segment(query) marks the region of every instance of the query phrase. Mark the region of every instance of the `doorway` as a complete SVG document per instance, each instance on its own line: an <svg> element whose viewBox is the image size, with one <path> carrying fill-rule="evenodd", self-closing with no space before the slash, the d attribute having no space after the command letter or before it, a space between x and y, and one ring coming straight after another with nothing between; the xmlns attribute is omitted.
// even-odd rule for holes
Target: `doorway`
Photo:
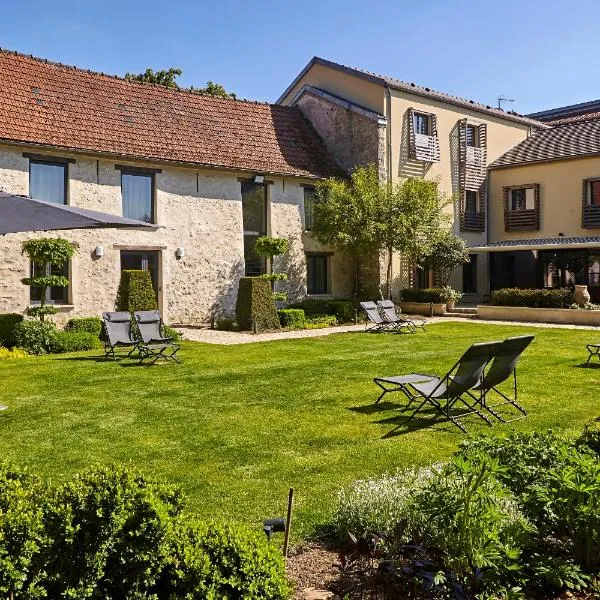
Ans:
<svg viewBox="0 0 600 600"><path fill-rule="evenodd" d="M148 271L151 277L152 283L155 293L158 298L159 284L159 251L133 250L121 250L121 271L128 270L141 270Z"/></svg>

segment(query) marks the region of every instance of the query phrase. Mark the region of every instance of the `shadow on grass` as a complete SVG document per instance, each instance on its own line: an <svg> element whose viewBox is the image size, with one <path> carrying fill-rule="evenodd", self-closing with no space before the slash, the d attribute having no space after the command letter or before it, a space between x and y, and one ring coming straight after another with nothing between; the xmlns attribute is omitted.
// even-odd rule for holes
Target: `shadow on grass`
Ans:
<svg viewBox="0 0 600 600"><path fill-rule="evenodd" d="M361 414L365 414L369 415L390 410L397 410L401 408L400 406L391 402L381 402L383 403L365 405L361 406L349 407L348 410Z"/></svg>
<svg viewBox="0 0 600 600"><path fill-rule="evenodd" d="M586 362L576 365L574 365L575 368L592 369L600 369L600 361L591 363L593 362L588 363Z"/></svg>

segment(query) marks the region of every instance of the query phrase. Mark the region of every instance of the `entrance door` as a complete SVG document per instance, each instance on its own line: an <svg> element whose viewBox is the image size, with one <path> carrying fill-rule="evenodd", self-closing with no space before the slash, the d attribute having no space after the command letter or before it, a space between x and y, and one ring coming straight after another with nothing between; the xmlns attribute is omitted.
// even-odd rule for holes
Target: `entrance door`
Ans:
<svg viewBox="0 0 600 600"><path fill-rule="evenodd" d="M149 272L151 277L153 286L156 294L158 294L158 275L159 255L159 251L151 251L121 250L121 271L128 270L144 270Z"/></svg>

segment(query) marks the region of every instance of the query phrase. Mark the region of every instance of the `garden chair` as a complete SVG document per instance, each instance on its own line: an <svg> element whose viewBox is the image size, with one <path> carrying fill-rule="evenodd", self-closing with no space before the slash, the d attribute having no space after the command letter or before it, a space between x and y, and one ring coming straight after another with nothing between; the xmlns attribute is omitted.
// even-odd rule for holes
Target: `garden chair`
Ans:
<svg viewBox="0 0 600 600"><path fill-rule="evenodd" d="M416 323L414 319L407 319L399 314L400 309L390 300L379 300L377 303L377 307L382 311L384 319L386 319L390 322L395 322L399 320L403 323L405 323L408 329L411 333L415 332L418 327L426 331L425 328L426 321L423 319L418 319Z"/></svg>
<svg viewBox="0 0 600 600"><path fill-rule="evenodd" d="M383 390L376 402L377 404L388 392L403 392L409 400L407 408L414 402L420 400L420 404L402 423L406 423L427 405L446 418L466 434L466 429L457 419L473 414L477 415L490 425L491 421L481 412L477 408L477 399L468 392L480 382L487 364L492 358L500 342L474 343L442 378L416 373L402 376L374 378L374 382ZM457 414L453 411L458 403L465 405L465 410ZM469 396L469 401L463 396Z"/></svg>
<svg viewBox="0 0 600 600"><path fill-rule="evenodd" d="M128 358L136 349L141 341L135 337L131 324L131 316L129 312L106 312L102 314L103 326L103 338L105 349L105 358L111 357L115 360L117 359L116 350L119 348L132 348L127 355Z"/></svg>
<svg viewBox="0 0 600 600"><path fill-rule="evenodd" d="M401 331L402 327L408 327L407 323L396 317L396 320L390 320L381 315L375 302L369 301L360 302L361 307L363 308L367 316L368 320L366 324L366 331L375 332L387 331L388 330Z"/></svg>
<svg viewBox="0 0 600 600"><path fill-rule="evenodd" d="M507 338L496 349L492 363L482 379L472 390L480 392L479 404L502 422L509 422L526 417L528 412L517 402L517 378L516 365L521 355L534 339L534 334ZM507 420L497 413L493 408L508 404L519 410L522 414L511 419ZM513 375L513 397L511 398L496 388L498 385L509 379ZM487 396L492 391L496 392L503 400L493 405L488 405Z"/></svg>
<svg viewBox="0 0 600 600"><path fill-rule="evenodd" d="M600 361L600 344L587 344L586 347L589 354L586 364L589 364L591 360L594 356L598 358Z"/></svg>
<svg viewBox="0 0 600 600"><path fill-rule="evenodd" d="M171 360L179 364L181 362L177 359L176 355L180 348L179 344L174 343L173 338L164 336L164 324L161 318L159 311L138 311L134 312L134 316L142 341L139 347L140 361L149 360L151 365L161 359L167 361Z"/></svg>

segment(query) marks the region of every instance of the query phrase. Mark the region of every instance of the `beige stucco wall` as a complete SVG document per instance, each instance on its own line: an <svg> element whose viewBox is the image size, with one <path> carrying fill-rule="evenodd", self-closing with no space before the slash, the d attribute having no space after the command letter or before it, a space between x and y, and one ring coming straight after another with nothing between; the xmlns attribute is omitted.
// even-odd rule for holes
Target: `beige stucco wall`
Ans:
<svg viewBox="0 0 600 600"><path fill-rule="evenodd" d="M600 157L590 157L536 164L532 165L489 170L489 184L490 242L511 239L558 237L561 232L565 237L598 235L599 229L582 228L582 189L584 179L600 177ZM503 187L531 183L540 185L540 231L508 232L504 231L504 210Z"/></svg>
<svg viewBox="0 0 600 600"><path fill-rule="evenodd" d="M57 320L63 321L73 316L99 315L103 311L113 309L120 273L120 249L159 250L159 302L165 321L175 323L205 323L216 313L234 312L238 281L244 270L240 173L211 172L160 165L150 165L162 168L162 172L155 175L157 223L166 226L155 230L107 229L5 235L0 238L0 312L23 312L29 304L29 290L19 281L30 274L28 260L21 253L21 242L26 239L51 235L67 239L78 245L78 251L71 264L70 304L60 309ZM306 294L306 267L302 229L303 190L298 180L275 178L268 191L270 233L290 239L291 251L280 266L292 274L289 286L291 300ZM72 154L77 161L69 166L68 202L72 205L121 215L120 171L115 169L115 161ZM28 160L22 156L24 147L0 146L0 190L28 195ZM347 290L342 276L333 288L345 294ZM178 246L185 247L185 256L180 260L174 256ZM104 247L104 256L95 259L94 250L98 246Z"/></svg>

